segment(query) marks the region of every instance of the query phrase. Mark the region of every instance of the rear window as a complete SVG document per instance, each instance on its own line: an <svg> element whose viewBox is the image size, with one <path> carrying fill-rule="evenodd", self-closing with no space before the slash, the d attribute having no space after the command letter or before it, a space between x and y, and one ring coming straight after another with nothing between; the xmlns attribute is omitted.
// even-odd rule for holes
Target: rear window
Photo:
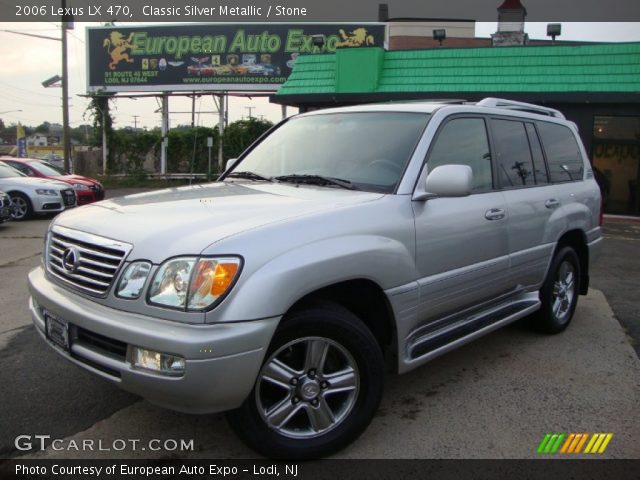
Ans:
<svg viewBox="0 0 640 480"><path fill-rule="evenodd" d="M581 153L579 147L572 131L568 128L562 125L539 122L538 128L547 159L550 181L554 183L566 182L582 180L584 172L584 165Z"/></svg>

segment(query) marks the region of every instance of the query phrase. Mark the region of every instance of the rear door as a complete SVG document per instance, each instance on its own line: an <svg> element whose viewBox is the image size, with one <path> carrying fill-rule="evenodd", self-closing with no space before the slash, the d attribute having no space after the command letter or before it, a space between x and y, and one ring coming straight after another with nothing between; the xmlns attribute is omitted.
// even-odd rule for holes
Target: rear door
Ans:
<svg viewBox="0 0 640 480"><path fill-rule="evenodd" d="M462 310L499 296L508 289L507 279L508 275L507 206L502 192L495 188L490 145L487 134L486 119L480 116L452 117L441 125L427 155L426 168L431 171L438 166L448 164L460 164L470 166L473 172L473 191L470 196L459 198L436 198L413 203L416 231L416 263L419 273L420 302L418 310L419 318L427 322Z"/></svg>
<svg viewBox="0 0 640 480"><path fill-rule="evenodd" d="M554 223L552 216L561 203L554 188L549 181L549 177L537 131L534 123L522 119L494 117L491 121L491 133L496 156L498 172L498 181L506 200L509 209L508 238L510 261L510 283L517 289L535 290L543 280L553 248L553 233Z"/></svg>

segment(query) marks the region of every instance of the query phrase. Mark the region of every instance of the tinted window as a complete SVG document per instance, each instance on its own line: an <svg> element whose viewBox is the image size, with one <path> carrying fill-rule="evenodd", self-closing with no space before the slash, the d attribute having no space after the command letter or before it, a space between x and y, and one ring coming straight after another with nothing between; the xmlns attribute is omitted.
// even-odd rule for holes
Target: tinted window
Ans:
<svg viewBox="0 0 640 480"><path fill-rule="evenodd" d="M491 158L486 129L484 120L479 118L462 118L449 121L440 131L429 156L427 164L429 172L438 166L450 164L469 165L473 172L473 191L477 192L490 190L492 186Z"/></svg>
<svg viewBox="0 0 640 480"><path fill-rule="evenodd" d="M551 182L563 182L579 180L583 178L583 171L584 167L582 157L577 143L571 130L565 126L554 124L540 122L538 127L544 150L546 154L550 178Z"/></svg>
<svg viewBox="0 0 640 480"><path fill-rule="evenodd" d="M548 184L549 182L547 171L542 150L537 133L533 124L526 124L526 128L529 139L532 157L533 159L534 173L536 184Z"/></svg>
<svg viewBox="0 0 640 480"><path fill-rule="evenodd" d="M503 187L514 187L535 185L534 173L528 139L523 122L504 120L492 120L492 128L496 151L500 182Z"/></svg>

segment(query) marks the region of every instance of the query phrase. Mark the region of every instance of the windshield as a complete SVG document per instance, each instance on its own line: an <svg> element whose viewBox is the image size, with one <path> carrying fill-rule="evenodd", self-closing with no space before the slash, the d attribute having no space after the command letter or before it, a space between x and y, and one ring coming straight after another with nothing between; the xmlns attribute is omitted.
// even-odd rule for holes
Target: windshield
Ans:
<svg viewBox="0 0 640 480"><path fill-rule="evenodd" d="M389 193L393 192L428 119L428 115L421 113L379 112L360 113L333 113L294 118L282 125L267 137L242 159L233 169L239 172L251 172L269 178L293 175L315 175L348 181L357 189Z"/></svg>
<svg viewBox="0 0 640 480"><path fill-rule="evenodd" d="M29 163L42 174L48 176L59 176L66 175L63 169L57 167L47 162L43 161L34 161Z"/></svg>
<svg viewBox="0 0 640 480"><path fill-rule="evenodd" d="M22 177L26 176L17 170L3 163L0 163L0 178Z"/></svg>

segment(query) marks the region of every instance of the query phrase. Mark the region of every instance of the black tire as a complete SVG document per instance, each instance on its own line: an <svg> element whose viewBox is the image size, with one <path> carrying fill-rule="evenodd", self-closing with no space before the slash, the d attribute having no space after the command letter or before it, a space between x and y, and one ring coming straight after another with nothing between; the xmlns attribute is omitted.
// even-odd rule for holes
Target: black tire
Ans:
<svg viewBox="0 0 640 480"><path fill-rule="evenodd" d="M29 198L24 194L20 192L10 192L9 195L14 205L13 215L13 219L17 221L25 220L31 218L33 215L33 207L31 202ZM19 208L16 206L19 205Z"/></svg>
<svg viewBox="0 0 640 480"><path fill-rule="evenodd" d="M324 457L343 448L354 441L369 425L378 407L383 389L384 363L381 350L374 336L361 320L347 310L335 304L326 302L287 315L274 335L253 390L240 408L227 413L229 424L244 443L257 452L270 458L300 460ZM288 383L292 387L277 386L262 377L275 362L285 363L304 373ZM318 347L325 339L329 346L321 356L323 368L312 377L302 364L308 361L311 341ZM330 392L341 388L337 383L337 371L348 372L352 361L355 388L347 392ZM289 415L278 427L269 425L265 417L276 409L277 405L284 409L297 409L297 413ZM319 411L328 409L332 411L331 424L324 432L317 428ZM271 406L263 407L270 394L277 399ZM342 358L347 366L338 367ZM316 393L315 399L303 398ZM331 374L336 381L332 386Z"/></svg>
<svg viewBox="0 0 640 480"><path fill-rule="evenodd" d="M539 311L532 316L532 326L541 333L554 334L564 331L570 323L573 317L577 304L580 287L581 272L579 259L574 249L568 246L561 246L555 254L545 281L540 291L542 305ZM572 287L566 290L563 295L562 288L558 291L560 284L567 286L566 282L567 266L572 270Z"/></svg>

